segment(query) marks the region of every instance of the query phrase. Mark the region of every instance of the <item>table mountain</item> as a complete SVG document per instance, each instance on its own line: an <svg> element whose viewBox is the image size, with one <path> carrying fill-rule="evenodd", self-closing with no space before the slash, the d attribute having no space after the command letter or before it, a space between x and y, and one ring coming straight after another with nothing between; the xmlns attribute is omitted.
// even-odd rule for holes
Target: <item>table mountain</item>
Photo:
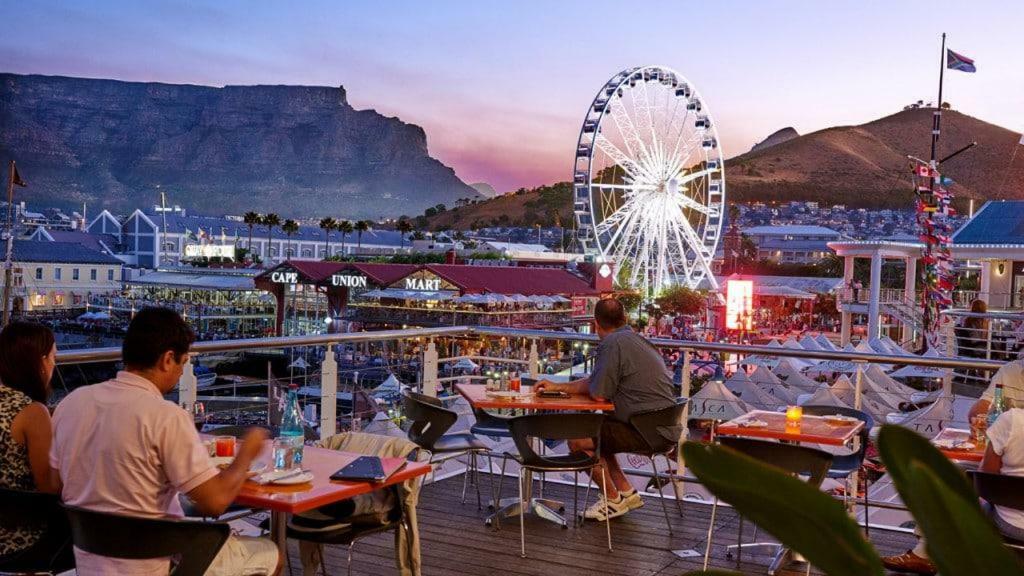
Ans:
<svg viewBox="0 0 1024 576"><path fill-rule="evenodd" d="M455 176L454 171L429 155L423 128L368 110L356 110L348 103L344 87L296 86L227 86L223 88L0 73L0 159L14 158L29 187L18 194L36 205L75 207L88 202L90 214L102 207L121 212L159 203L159 191L166 191L169 201L203 213L275 212L290 217L331 215L348 218L374 218L384 215L415 214L438 203L453 204L458 198L479 198L478 193Z"/></svg>
<svg viewBox="0 0 1024 576"><path fill-rule="evenodd" d="M817 201L824 205L843 204L850 206L913 208L908 154L928 160L930 153L930 138L933 109L909 109L862 125L827 128L751 151L726 161L727 198L731 201ZM950 189L958 198L995 199L1024 199L1024 148L1019 148L1020 134L953 110L945 110L938 152L940 158L973 141L978 141L978 146L943 164L941 171L956 182Z"/></svg>

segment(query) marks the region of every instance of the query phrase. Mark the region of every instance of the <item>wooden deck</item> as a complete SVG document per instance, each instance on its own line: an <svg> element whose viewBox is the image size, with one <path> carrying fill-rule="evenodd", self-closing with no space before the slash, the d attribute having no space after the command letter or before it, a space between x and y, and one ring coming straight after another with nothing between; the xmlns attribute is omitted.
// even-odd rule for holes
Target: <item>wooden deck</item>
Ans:
<svg viewBox="0 0 1024 576"><path fill-rule="evenodd" d="M498 574L580 576L615 575L681 575L701 568L710 506L698 503L684 503L681 518L672 499L667 501L675 533L669 536L658 498L648 496L644 507L612 521L613 552L607 552L605 524L588 522L581 529L565 528L528 516L526 520L528 558L520 557L518 520L504 522L499 530L486 527L483 520L488 510L478 510L471 488L465 505L460 502L462 483L461 476L426 485L422 493L418 510L424 575L478 576ZM352 574L390 576L398 573L394 561L393 535L383 534L358 541L354 549ZM730 508L720 507L717 517L711 566L736 570L735 561L727 558L723 547L736 542L738 519ZM872 540L882 555L901 553L914 545L913 535L872 530ZM770 558L767 552L744 552L740 571L745 574L765 574ZM346 549L327 547L327 574L346 574ZM547 496L568 501L571 514L572 490L567 486L547 483ZM292 574L302 574L296 543L290 544ZM674 549L695 550L701 556L684 559L671 554ZM505 497L513 495L515 479L506 478L503 489ZM753 527L749 522L745 524L745 541L753 541ZM488 477L481 473L482 493L488 494ZM758 532L758 541L770 539L764 532ZM801 569L783 574L804 574Z"/></svg>

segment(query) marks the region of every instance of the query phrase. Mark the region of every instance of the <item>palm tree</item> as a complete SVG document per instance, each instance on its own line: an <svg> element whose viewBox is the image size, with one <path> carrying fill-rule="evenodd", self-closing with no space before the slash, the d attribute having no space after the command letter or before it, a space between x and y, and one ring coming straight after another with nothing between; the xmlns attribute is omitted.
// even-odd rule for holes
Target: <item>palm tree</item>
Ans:
<svg viewBox="0 0 1024 576"><path fill-rule="evenodd" d="M337 225L337 229L341 232L342 250L342 254L346 253L345 252L345 239L347 235L352 233L354 229L352 222L347 220L341 219Z"/></svg>
<svg viewBox="0 0 1024 576"><path fill-rule="evenodd" d="M299 231L299 224L294 220L288 219L284 221L281 227L283 232L286 234L287 238L286 259L291 256L291 236Z"/></svg>
<svg viewBox="0 0 1024 576"><path fill-rule="evenodd" d="M405 235L413 230L413 225L409 220L405 219L400 219L397 224L396 228L400 233L401 247L404 248Z"/></svg>
<svg viewBox="0 0 1024 576"><path fill-rule="evenodd" d="M320 220L319 225L320 228L325 231L325 258L329 257L330 255L329 237L331 231L337 229L337 221L331 217L325 217Z"/></svg>
<svg viewBox="0 0 1024 576"><path fill-rule="evenodd" d="M248 246L247 248L250 253L252 252L252 238L254 226L261 223L262 218L260 214L253 211L249 211L244 214L243 221L248 227Z"/></svg>
<svg viewBox="0 0 1024 576"><path fill-rule="evenodd" d="M281 224L280 216L274 213L270 213L262 217L262 224L268 227L267 257L267 261L269 262L271 254L272 233L273 229Z"/></svg>
<svg viewBox="0 0 1024 576"><path fill-rule="evenodd" d="M371 222L367 220L360 220L355 223L354 228L357 234L358 247L361 252L361 237L363 233L369 231L371 228Z"/></svg>

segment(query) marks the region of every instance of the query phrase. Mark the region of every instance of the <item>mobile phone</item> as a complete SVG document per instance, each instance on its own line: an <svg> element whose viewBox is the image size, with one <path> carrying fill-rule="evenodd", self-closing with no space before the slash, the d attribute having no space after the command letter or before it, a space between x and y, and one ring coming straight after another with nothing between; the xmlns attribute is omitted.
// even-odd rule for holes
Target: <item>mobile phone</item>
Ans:
<svg viewBox="0 0 1024 576"><path fill-rule="evenodd" d="M571 395L563 391L553 390L544 390L536 394L540 397L545 398L567 398Z"/></svg>

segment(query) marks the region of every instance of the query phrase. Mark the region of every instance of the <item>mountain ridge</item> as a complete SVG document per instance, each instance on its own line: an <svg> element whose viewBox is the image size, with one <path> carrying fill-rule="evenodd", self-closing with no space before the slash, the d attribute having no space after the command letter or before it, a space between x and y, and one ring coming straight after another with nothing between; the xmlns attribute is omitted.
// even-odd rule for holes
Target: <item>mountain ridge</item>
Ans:
<svg viewBox="0 0 1024 576"><path fill-rule="evenodd" d="M83 203L120 212L157 203L157 185L173 202L204 213L239 213L250 210L273 211L292 217L316 216L329 213L348 218L377 218L480 195L456 176L453 169L429 156L424 128L371 110L356 110L349 104L345 87L266 85L224 87L0 73L0 148L0 156L15 159L36 203L79 208Z"/></svg>

